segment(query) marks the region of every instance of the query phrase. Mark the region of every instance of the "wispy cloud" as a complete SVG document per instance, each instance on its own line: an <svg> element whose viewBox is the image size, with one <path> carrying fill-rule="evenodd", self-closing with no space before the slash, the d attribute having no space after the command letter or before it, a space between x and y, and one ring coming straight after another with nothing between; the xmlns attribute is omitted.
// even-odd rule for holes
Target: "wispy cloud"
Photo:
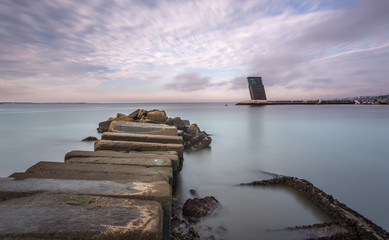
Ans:
<svg viewBox="0 0 389 240"><path fill-rule="evenodd" d="M0 8L0 101L34 100L45 101L39 92L59 88L58 98L74 101L108 99L112 101L134 101L135 92L146 99L168 99L160 91L178 92L197 91L205 101L211 96L220 96L220 100L227 100L226 91L232 91L230 95L241 98L247 97L245 76L253 72L261 74L272 98L279 98L283 96L272 89L295 89L295 98L303 97L308 89L327 88L321 96L339 94L338 87L349 87L352 79L360 79L343 94L352 95L366 90L366 94L374 88L389 89L385 76L388 72L383 66L389 59L387 48L375 49L388 43L389 33L388 0L367 1L336 1L288 1L246 0L237 2L232 0L200 1L114 1L92 0L88 1L62 0L55 1L3 0ZM21 89L31 89L31 94L22 93ZM208 90L208 95L203 95L198 90ZM368 88L366 82L370 82L374 87ZM177 94L181 100L186 96Z"/></svg>

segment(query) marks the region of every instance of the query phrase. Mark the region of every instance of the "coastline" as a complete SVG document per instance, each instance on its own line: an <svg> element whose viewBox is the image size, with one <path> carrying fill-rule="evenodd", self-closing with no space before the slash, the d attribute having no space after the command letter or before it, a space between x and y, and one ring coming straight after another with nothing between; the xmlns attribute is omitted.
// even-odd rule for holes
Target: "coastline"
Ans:
<svg viewBox="0 0 389 240"><path fill-rule="evenodd" d="M364 105L389 104L389 101L367 101L345 100L268 100L270 101L264 100L250 100L248 101L242 101L235 104L238 105L319 105L324 104L322 105L329 104L359 104Z"/></svg>

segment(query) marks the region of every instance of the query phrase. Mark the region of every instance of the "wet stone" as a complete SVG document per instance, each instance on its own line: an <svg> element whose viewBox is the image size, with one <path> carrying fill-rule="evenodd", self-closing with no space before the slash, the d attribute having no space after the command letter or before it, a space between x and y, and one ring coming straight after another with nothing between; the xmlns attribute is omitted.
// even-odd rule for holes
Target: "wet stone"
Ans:
<svg viewBox="0 0 389 240"><path fill-rule="evenodd" d="M143 239L162 239L162 210L160 204L154 201L145 201L141 200L100 197L84 195L64 194L48 194L48 193L13 199L0 202L0 238L35 239Z"/></svg>

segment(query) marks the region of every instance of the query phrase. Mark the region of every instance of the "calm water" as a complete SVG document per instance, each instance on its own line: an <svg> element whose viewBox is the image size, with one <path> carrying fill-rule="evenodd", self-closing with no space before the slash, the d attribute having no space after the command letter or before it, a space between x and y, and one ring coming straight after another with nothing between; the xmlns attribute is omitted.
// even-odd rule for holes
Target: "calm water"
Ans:
<svg viewBox="0 0 389 240"><path fill-rule="evenodd" d="M236 186L242 182L248 182L269 177L263 171L307 179L317 186L389 231L389 189L386 185L389 181L389 143L389 106L343 105L268 106L254 107L220 103L190 103L186 104L0 104L0 176L5 177L14 172L22 171L39 161L62 161L65 153L74 149L93 150L93 144L79 141L88 136L98 136L96 129L98 123L117 113L129 113L138 108L153 109L164 109L170 117L178 116L198 124L201 129L211 134L213 139L211 148L185 154L184 168L180 176L180 184L177 197L180 204L190 197L188 189L196 189L200 196L214 195L223 205L223 211L215 217L203 219L201 224L213 227L208 234L215 234L226 239L288 238L293 239L299 237L290 235L281 237L280 233L266 230L275 230L290 226L319 223L329 221L328 217L299 194L288 188L244 187Z"/></svg>

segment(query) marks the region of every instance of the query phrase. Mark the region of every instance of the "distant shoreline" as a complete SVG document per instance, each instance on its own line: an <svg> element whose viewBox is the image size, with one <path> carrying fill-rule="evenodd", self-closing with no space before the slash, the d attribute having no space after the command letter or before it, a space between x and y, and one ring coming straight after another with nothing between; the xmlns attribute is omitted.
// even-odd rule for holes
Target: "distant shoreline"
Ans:
<svg viewBox="0 0 389 240"><path fill-rule="evenodd" d="M369 101L347 100L293 100L287 101L279 100L281 101L274 100L276 101L256 100L251 100L247 101L242 101L235 104L238 105L311 105L332 104L353 104L370 105L385 104L389 104L389 101Z"/></svg>

